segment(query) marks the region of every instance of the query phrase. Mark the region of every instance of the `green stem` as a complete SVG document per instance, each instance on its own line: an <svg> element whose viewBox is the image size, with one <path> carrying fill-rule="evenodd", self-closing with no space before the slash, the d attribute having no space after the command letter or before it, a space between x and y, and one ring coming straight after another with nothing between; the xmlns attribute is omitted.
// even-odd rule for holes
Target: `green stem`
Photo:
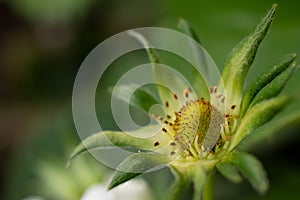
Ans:
<svg viewBox="0 0 300 200"><path fill-rule="evenodd" d="M206 182L207 176L207 172L201 167L203 166L197 166L190 170L191 173L190 176L193 180L194 191L193 196L193 200L201 200L203 195L203 189Z"/></svg>
<svg viewBox="0 0 300 200"><path fill-rule="evenodd" d="M191 182L187 175L185 173L181 173L175 169L173 168L170 169L175 177L175 182L172 186L170 190L167 195L167 198L165 199L172 200L176 200L180 199L181 196L183 192L187 189Z"/></svg>
<svg viewBox="0 0 300 200"><path fill-rule="evenodd" d="M203 200L213 200L214 198L214 176L215 172L213 169L209 174L206 180L206 183L204 187L203 196Z"/></svg>

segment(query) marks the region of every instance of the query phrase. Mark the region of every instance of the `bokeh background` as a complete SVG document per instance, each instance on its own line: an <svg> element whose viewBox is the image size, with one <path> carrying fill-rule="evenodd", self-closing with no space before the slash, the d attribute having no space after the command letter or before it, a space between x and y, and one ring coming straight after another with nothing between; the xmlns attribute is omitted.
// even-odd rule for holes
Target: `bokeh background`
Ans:
<svg viewBox="0 0 300 200"><path fill-rule="evenodd" d="M68 200L79 199L83 192L91 185L105 180L111 171L87 155L77 161L69 168L65 168L68 156L79 141L72 117L71 100L73 82L81 63L89 52L99 43L109 37L127 29L146 26L160 26L175 29L179 18L184 18L191 22L197 31L204 46L220 69L232 47L252 30L274 1L269 0L237 1L230 0L224 1L160 0L53 0L49 1L29 0L0 0L0 147L0 199L17 200L33 195L49 199L57 199ZM290 123L291 127L280 130L263 142L250 149L263 163L269 175L271 186L269 192L264 196L259 196L248 183L232 184L220 176L216 176L216 199L294 199L300 196L300 171L299 152L300 104L297 100L275 119L278 124L290 114L296 115ZM278 0L279 8L274 22L258 53L255 63L247 78L247 83L286 54L295 52L300 56L300 3L295 0ZM171 182L172 178L168 169L145 175L155 199L161 199L163 193ZM112 122L109 110L109 92L100 94L97 99L99 105L98 112L105 128L117 129ZM300 70L298 69L283 92L291 95L299 96ZM112 85L124 68L114 68L108 71L101 87L105 89Z"/></svg>

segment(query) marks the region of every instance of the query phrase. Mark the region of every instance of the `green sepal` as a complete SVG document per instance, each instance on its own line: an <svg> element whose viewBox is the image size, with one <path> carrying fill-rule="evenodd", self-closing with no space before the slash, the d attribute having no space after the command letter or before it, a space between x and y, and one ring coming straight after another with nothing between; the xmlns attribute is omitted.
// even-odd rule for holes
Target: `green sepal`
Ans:
<svg viewBox="0 0 300 200"><path fill-rule="evenodd" d="M295 66L292 66L290 67L284 71L279 75L270 83L263 88L256 96L253 100L251 104L251 106L252 106L264 100L272 98L277 96L281 91L284 87L291 76L295 69Z"/></svg>
<svg viewBox="0 0 300 200"><path fill-rule="evenodd" d="M152 125L144 127L138 130L127 133L116 131L105 131L91 135L80 143L74 150L69 159L69 163L75 158L80 155L86 152L101 148L113 147L130 148L135 148L141 150L155 150L159 148L154 145L155 141L159 141L162 146L168 142L166 137L162 134L158 134L154 136L147 138L141 138L130 136L133 135L138 135L139 133L148 132L152 130L157 130L161 127L157 125Z"/></svg>
<svg viewBox="0 0 300 200"><path fill-rule="evenodd" d="M160 65L158 65L162 63L157 53L154 48L151 47L151 45L144 36L137 32L130 32L130 34L140 42L144 47L147 53L149 59L151 63L153 63L154 68L153 72L154 76L154 81L156 82L159 95L163 105L167 102L169 103L169 109L170 113L167 114L173 114L175 110L176 111L180 109L180 104L178 100L174 98L173 92L169 90L171 89L164 87L167 86L173 86L173 88L175 88L179 91L183 92L184 90L187 86L174 72Z"/></svg>
<svg viewBox="0 0 300 200"><path fill-rule="evenodd" d="M158 102L154 95L148 90L145 88L139 88L135 85L131 84L129 85L122 85L114 87L114 96L120 99L121 100L127 101L129 100L130 105L138 108L146 112L148 112L152 105L158 104ZM133 88L137 88L131 96L128 95L135 89Z"/></svg>
<svg viewBox="0 0 300 200"><path fill-rule="evenodd" d="M246 142L242 142L238 147L239 149L248 150L256 145L263 144L264 141L276 138L281 138L279 134L289 133L285 130L296 125L300 124L300 111L298 110L294 112L271 121L271 122L256 131L252 132L254 133L248 136Z"/></svg>
<svg viewBox="0 0 300 200"><path fill-rule="evenodd" d="M225 177L232 182L236 183L240 183L242 180L242 178L239 173L238 170L235 165L234 166L231 162L223 161L219 163L216 166L220 173Z"/></svg>
<svg viewBox="0 0 300 200"><path fill-rule="evenodd" d="M242 118L236 131L232 137L230 142L229 151L233 150L240 142L243 138L256 129L263 125L269 121L288 104L291 100L291 98L284 96L280 97L276 97L268 100L262 101L263 102L257 104L250 108L243 118Z"/></svg>
<svg viewBox="0 0 300 200"><path fill-rule="evenodd" d="M190 43L190 47L192 50L193 55L193 59L195 63L195 65L199 66L204 67L204 72L207 73L208 69L207 70L208 65L206 59L206 55L207 56L201 46L200 47L201 44L196 32L192 27L189 22L184 19L180 18L178 25L179 30L190 37L198 43L200 45L195 45L195 43L191 42ZM198 96L198 98L203 98L207 100L210 100L210 95L208 87L205 81L199 72L194 65L193 69L193 73L192 86L195 92Z"/></svg>
<svg viewBox="0 0 300 200"><path fill-rule="evenodd" d="M253 33L244 39L233 49L228 58L225 65L222 76L222 80L225 86L226 101L227 107L233 105L237 105L239 109L240 101L242 97L242 92L244 84L245 79L249 69L253 62L257 51L260 44L264 38L273 20L277 5L275 3L267 14L256 28Z"/></svg>
<svg viewBox="0 0 300 200"><path fill-rule="evenodd" d="M178 26L179 30L183 32L185 34L189 36L195 40L196 42L200 43L199 37L198 36L196 32L192 27L188 21L182 18L180 20L179 18Z"/></svg>
<svg viewBox="0 0 300 200"><path fill-rule="evenodd" d="M258 159L252 155L249 154L244 152L233 151L233 152L228 155L228 159L236 166L243 175L251 184L258 192L262 194L266 192L269 186L269 182L265 171L262 165Z"/></svg>
<svg viewBox="0 0 300 200"><path fill-rule="evenodd" d="M273 96L278 92L281 87L283 87L285 82L284 79L289 77L289 72L285 72L286 75L281 75L281 78L276 79L278 81L273 80L281 74L292 64L296 57L296 54L289 54L280 60L276 65L266 72L258 77L248 88L245 93L241 106L241 110L240 117L242 117L245 113L253 100L259 92L262 89L271 82L275 81L272 86L273 88L275 83L276 84L278 89L275 90L277 91L272 91L270 92L274 92ZM264 96L261 96L256 100L258 104L257 100L262 98ZM282 85L278 84L282 83Z"/></svg>
<svg viewBox="0 0 300 200"><path fill-rule="evenodd" d="M188 87L188 83L181 78L171 70L158 64L162 63L156 51L152 48L150 43L148 42L146 38L139 33L135 32L131 32L131 35L137 39L137 40L143 44L148 55L150 62L153 63L154 69L153 73L155 82L157 83L157 87L159 95L163 105L168 101L169 107L166 114L173 115L175 111L179 110L182 104L186 103L185 102L176 100L178 99L174 97L174 93L172 92L177 92L176 96L177 95L180 100L181 95L186 88ZM208 87L205 81L198 71L194 67L193 80L191 86L198 98L202 97L209 100L210 98ZM205 54L201 51L202 55L201 59L205 58ZM171 86L177 90L175 91L170 91ZM169 86L167 88L162 85ZM199 49L199 47L194 47ZM199 52L200 50L196 51Z"/></svg>
<svg viewBox="0 0 300 200"><path fill-rule="evenodd" d="M151 170L155 170L155 168L163 167L163 166L168 164L171 161L165 156L160 154L154 153L137 153L130 156L129 156L119 164L116 170L108 187L108 189L111 189L137 176L143 173L151 171Z"/></svg>

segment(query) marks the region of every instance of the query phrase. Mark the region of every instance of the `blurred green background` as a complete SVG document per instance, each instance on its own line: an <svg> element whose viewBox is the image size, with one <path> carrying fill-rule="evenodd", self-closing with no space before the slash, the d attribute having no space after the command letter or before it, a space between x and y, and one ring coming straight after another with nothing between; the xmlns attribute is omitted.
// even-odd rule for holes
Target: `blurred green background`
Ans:
<svg viewBox="0 0 300 200"><path fill-rule="evenodd" d="M22 199L27 196L38 195L48 199L79 199L85 189L92 184L105 180L108 169L98 164L93 158L86 156L66 170L65 166L68 156L79 141L72 119L71 100L73 82L81 63L90 51L99 43L109 37L127 29L146 26L160 26L175 29L179 18L186 18L196 29L204 46L220 69L232 47L251 31L274 1L268 0L239 1L169 0L125 0L54 0L50 1L28 0L0 0L0 126L0 178L0 199L13 200ZM266 196L259 196L247 183L233 184L217 175L216 188L216 199L294 199L300 196L298 188L300 184L299 140L300 102L296 101L279 116L275 118L279 122L289 114L293 114L299 118L291 122L291 128L285 129L254 148L250 150L261 159L269 175L271 187ZM268 35L262 44L256 59L247 79L247 83L286 54L295 52L300 56L300 3L295 0L280 0L275 20ZM167 170L144 175L157 199L161 198L161 194L172 180L170 174ZM103 93L98 98L100 118L104 116L103 126L110 129L117 128L111 121L108 93ZM298 69L283 92L299 96L300 70ZM125 68L108 70L101 87L107 89L114 82Z"/></svg>

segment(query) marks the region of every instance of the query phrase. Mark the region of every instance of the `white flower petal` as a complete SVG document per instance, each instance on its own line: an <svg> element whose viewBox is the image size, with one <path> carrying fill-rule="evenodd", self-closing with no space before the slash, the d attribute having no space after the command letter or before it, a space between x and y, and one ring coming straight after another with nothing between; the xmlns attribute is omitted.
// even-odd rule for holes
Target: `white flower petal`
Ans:
<svg viewBox="0 0 300 200"><path fill-rule="evenodd" d="M146 182L140 179L134 179L132 180L127 182L110 191L108 190L106 185L100 184L94 185L85 191L85 192L81 198L81 200L100 200L98 199L105 200L140 200L140 199L147 200L151 200L153 199Z"/></svg>

